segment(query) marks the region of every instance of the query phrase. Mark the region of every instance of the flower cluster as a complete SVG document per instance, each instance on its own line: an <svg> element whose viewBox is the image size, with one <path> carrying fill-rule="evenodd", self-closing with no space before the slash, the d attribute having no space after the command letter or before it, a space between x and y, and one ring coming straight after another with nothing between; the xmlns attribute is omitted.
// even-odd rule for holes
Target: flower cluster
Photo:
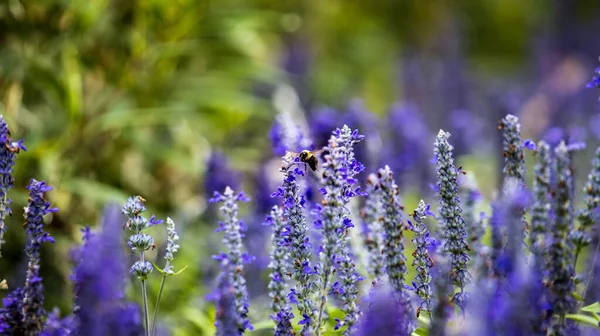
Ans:
<svg viewBox="0 0 600 336"><path fill-rule="evenodd" d="M464 303L464 287L468 282L470 277L466 267L470 259L467 254L468 246L466 242L467 233L466 230L466 224L461 215L462 211L458 194L457 169L454 165L453 151L453 147L448 141L450 134L440 129L434 145L434 150L436 161L436 168L438 179L437 187L439 198L439 212L441 221L440 226L443 230L443 251L449 255L451 264L450 277L454 285L458 287L460 291L453 296L453 301L461 307Z"/></svg>
<svg viewBox="0 0 600 336"><path fill-rule="evenodd" d="M3 117L0 114L0 250L4 242L4 234L6 230L5 221L6 216L11 213L9 206L11 202L10 198L8 198L8 191L12 188L14 181L12 174L15 156L21 150L26 150L22 140L14 141L11 138L11 134Z"/></svg>
<svg viewBox="0 0 600 336"><path fill-rule="evenodd" d="M430 285L432 278L429 270L434 266L433 259L428 255L428 250L434 240L431 236L424 222L427 216L434 216L430 209L430 205L421 200L413 215L413 222L409 221L409 227L415 234L415 238L412 240L416 248L413 254L414 260L412 264L415 268L417 273L413 287L422 301L419 306L418 311L424 310L429 311L431 310L432 291Z"/></svg>
<svg viewBox="0 0 600 336"><path fill-rule="evenodd" d="M326 294L330 284L332 274L337 263L339 270L341 291L340 295L343 302L342 311L346 314L343 322L350 330L357 321L359 310L355 301L358 293L356 285L359 278L356 274L355 266L349 254L349 248L346 239L349 230L354 226L349 217L348 203L351 198L362 194L355 178L356 175L364 170L364 166L354 158L353 146L363 140L365 136L359 135L357 129L353 131L345 124L341 129L336 129L330 139L328 144L324 149L326 153L322 167L323 171L321 181L323 200L318 212L317 226L322 228L323 238L321 253L320 270L321 302L317 324L317 331L324 316L324 310L327 300Z"/></svg>
<svg viewBox="0 0 600 336"><path fill-rule="evenodd" d="M304 212L305 199L301 194L298 178L304 176L303 171L297 166L300 162L298 158L290 155L284 155L280 171L284 176L282 186L271 196L283 198L283 216L286 222L284 243L289 249L292 269L290 271L292 280L296 281L297 287L291 289L288 295L290 303L296 303L299 311L303 318L301 321L303 333L307 333L314 325L313 318L316 310L316 306L312 298L316 285L313 275L315 274L316 270L310 266L311 254L311 247L308 235L307 236L308 229Z"/></svg>
<svg viewBox="0 0 600 336"><path fill-rule="evenodd" d="M282 318L278 315L286 304L286 286L284 281L284 277L287 272L289 257L289 252L286 246L285 239L287 235L285 222L283 218L283 213L280 207L274 205L270 214L266 218L265 224L273 227L272 242L269 267L270 271L270 280L268 287L272 301L270 306L273 313L272 318Z"/></svg>
<svg viewBox="0 0 600 336"><path fill-rule="evenodd" d="M364 207L361 212L361 216L363 220L364 242L368 252L369 258L367 268L368 273L371 277L374 283L379 283L384 274L384 259L381 252L382 248L383 230L381 223L382 210L381 195L376 189L378 182L376 174L370 174L367 179L366 184L366 190L367 195Z"/></svg>
<svg viewBox="0 0 600 336"><path fill-rule="evenodd" d="M540 141L537 146L535 172L535 178L533 184L533 189L534 202L531 208L531 231L529 239L531 252L536 256L536 263L542 262L545 258L544 238L548 231L547 224L549 220L551 183L551 172L552 164L551 151L549 146L545 141Z"/></svg>
<svg viewBox="0 0 600 336"><path fill-rule="evenodd" d="M503 170L505 177L510 177L515 178L524 185L525 181L524 141L521 138L521 133L519 120L516 116L509 114L499 122L498 129L503 130L503 150L504 162L505 164Z"/></svg>
<svg viewBox="0 0 600 336"><path fill-rule="evenodd" d="M42 306L44 298L42 280L39 275L40 261L40 254L42 243L47 241L54 242L54 240L44 229L43 216L49 213L58 212L58 208L52 208L50 203L44 199L44 194L53 189L42 181L37 181L32 178L28 188L30 192L28 205L25 209L25 224L27 235L29 239L25 251L29 258L29 260L24 291L23 307L24 319L24 326L25 334L32 335L41 330L43 318L45 317L45 312Z"/></svg>
<svg viewBox="0 0 600 336"><path fill-rule="evenodd" d="M404 313L412 317L414 313L409 301L408 295L405 290L405 276L407 272L406 262L406 258L404 254L404 243L403 230L405 229L402 212L404 208L401 203L400 192L393 178L393 174L388 165L378 171L378 189L380 190L383 209L382 225L384 230L383 248L382 252L384 256L385 270L387 276L393 292L399 304L404 305L403 309ZM409 324L409 329L412 325L413 324Z"/></svg>
<svg viewBox="0 0 600 336"><path fill-rule="evenodd" d="M143 328L139 306L127 302L124 297L125 283L113 279L125 279L127 274L126 257L123 247L120 228L123 221L123 217L117 205L109 205L105 208L100 232L92 234L88 231L84 231L84 244L79 252L78 262L73 275L76 292L74 306L78 307L74 313L75 319L75 327L74 334L91 335L120 334L128 332L139 334L143 332Z"/></svg>
<svg viewBox="0 0 600 336"><path fill-rule="evenodd" d="M586 87L589 88L600 88L600 67L597 67L595 70L595 74L590 81L590 82L587 83Z"/></svg>
<svg viewBox="0 0 600 336"><path fill-rule="evenodd" d="M244 264L249 262L253 259L243 251L242 239L245 231L245 227L238 217L238 202L248 202L249 200L242 191L236 195L231 188L227 187L222 194L215 191L214 196L210 201L212 203L222 203L220 210L223 220L220 224L218 231L224 231L223 244L227 247L228 252L214 258L220 260L223 273L230 278L226 279L233 287L235 302L235 306L238 317L238 330L242 332L247 329L252 330L253 328L248 318L248 311L249 305L246 285L246 281L243 275Z"/></svg>
<svg viewBox="0 0 600 336"><path fill-rule="evenodd" d="M579 211L578 216L579 222L580 224L577 229L571 232L569 237L575 247L575 264L582 249L589 245L592 239L589 231L597 223L598 219L597 211L600 206L600 148L598 148L592 161L592 167L583 190L584 193L583 200L585 207Z"/></svg>
<svg viewBox="0 0 600 336"><path fill-rule="evenodd" d="M125 227L134 233L129 238L128 245L132 253L136 253L140 255L140 260L135 262L131 268L131 273L135 274L139 279L143 281L147 279L148 275L153 269L152 264L144 259L144 252L155 246L153 237L141 231L151 226L162 223L162 220L156 220L154 216L149 219L146 218L141 214L146 211L144 204L145 200L140 196L136 196L134 197L130 197L124 205L122 211L127 217L127 221L124 227Z"/></svg>
<svg viewBox="0 0 600 336"><path fill-rule="evenodd" d="M561 142L555 150L556 159L554 170L556 178L556 195L553 200L554 222L551 232L552 237L549 249L549 268L550 302L554 312L560 317L551 326L553 335L560 335L567 334L568 330L565 315L571 313L575 305L572 294L575 289L575 285L573 279L574 275L573 256L573 244L567 239L569 232L573 230L573 216L571 206L571 190L573 182L570 167L571 161L566 143Z"/></svg>

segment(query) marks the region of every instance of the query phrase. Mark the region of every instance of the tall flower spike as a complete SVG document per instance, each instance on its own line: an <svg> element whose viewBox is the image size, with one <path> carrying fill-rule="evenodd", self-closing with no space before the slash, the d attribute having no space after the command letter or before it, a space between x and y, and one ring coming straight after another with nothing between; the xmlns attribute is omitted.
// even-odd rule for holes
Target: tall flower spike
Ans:
<svg viewBox="0 0 600 336"><path fill-rule="evenodd" d="M443 336L447 335L447 324L452 314L452 306L449 298L453 291L452 280L450 275L452 266L447 257L441 256L435 261L438 261L437 271L434 274L434 296L435 300L433 309L431 313L431 323L429 327L429 336Z"/></svg>
<svg viewBox="0 0 600 336"><path fill-rule="evenodd" d="M536 155L535 176L533 184L533 190L534 202L531 208L531 231L529 243L531 252L535 257L535 263L539 265L539 269L543 269L547 254L546 252L544 238L548 232L547 224L549 223L549 212L551 207L550 202L551 175L552 161L550 147L545 141L540 141L537 146Z"/></svg>
<svg viewBox="0 0 600 336"><path fill-rule="evenodd" d="M430 270L434 265L433 259L428 254L428 249L433 241L427 228L424 221L428 216L434 216L430 209L430 205L421 200L413 215L413 223L409 222L410 228L415 234L415 238L412 240L415 245L415 251L413 252L414 260L411 266L415 266L416 274L415 282L413 282L413 287L418 295L422 300L419 306L418 311L424 310L431 311L431 307L432 291L430 286L431 278Z"/></svg>
<svg viewBox="0 0 600 336"><path fill-rule="evenodd" d="M527 148L531 149L535 148L535 143L529 140L525 141L522 140L519 119L513 115L509 114L500 121L498 128L503 130L503 146L504 166L503 170L504 176L504 180L503 185L510 178L516 179L521 186L526 186L525 177L525 170L524 149ZM523 226L522 240L524 245L528 230L528 224L525 219L525 209L518 209L522 216Z"/></svg>
<svg viewBox="0 0 600 336"><path fill-rule="evenodd" d="M5 220L6 215L11 213L9 206L11 202L7 195L13 184L12 169L14 165L15 155L21 150L26 150L26 147L22 144L22 140L14 142L11 138L11 134L3 117L0 114L0 250L4 242L4 232L6 231Z"/></svg>
<svg viewBox="0 0 600 336"><path fill-rule="evenodd" d="M549 257L548 278L550 285L550 302L553 312L558 316L558 320L554 321L548 335L568 335L569 331L565 315L570 313L576 307L572 294L575 289L573 259L573 245L567 238L569 232L573 230L573 216L570 205L573 201L571 197L571 190L573 181L570 169L570 159L568 149L565 143L561 142L555 150L556 159L554 172L556 177L556 195L553 206L555 217L554 224L551 231L552 241L549 247Z"/></svg>
<svg viewBox="0 0 600 336"><path fill-rule="evenodd" d="M392 289L396 298L403 307L405 313L411 318L415 315L410 304L410 300L406 292L404 283L407 272L406 261L404 254L404 245L403 230L405 229L402 212L404 208L401 203L400 192L393 178L393 174L388 165L378 171L378 187L381 193L381 198L383 206L383 212L382 221L384 232L383 251L385 267L385 271L387 275Z"/></svg>
<svg viewBox="0 0 600 336"><path fill-rule="evenodd" d="M22 288L17 288L2 299L3 306L0 310L0 335L25 335L25 332L23 322L23 306L24 292Z"/></svg>
<svg viewBox="0 0 600 336"><path fill-rule="evenodd" d="M467 232L471 247L470 256L476 256L480 250L478 247L482 245L481 242L485 233L484 222L481 217L481 214L476 211L482 199L482 195L477 186L477 182L472 174L461 174L458 180L462 195L464 196L464 208L463 217L467 226Z"/></svg>
<svg viewBox="0 0 600 336"><path fill-rule="evenodd" d="M238 328L239 318L236 307L235 293L235 289L230 283L228 274L222 273L219 277L216 302L217 302L216 313L216 320L215 325L217 330L216 335L219 336L239 336L241 334Z"/></svg>
<svg viewBox="0 0 600 336"><path fill-rule="evenodd" d="M588 176L587 181L583 189L584 194L583 199L585 207L579 211L578 216L580 225L576 230L571 232L569 237L575 246L575 265L579 255L583 248L587 247L591 242L590 230L595 225L598 220L597 212L600 205L600 146L596 151L595 157L592 161L592 168Z"/></svg>
<svg viewBox="0 0 600 336"><path fill-rule="evenodd" d="M524 144L521 135L519 120L516 116L509 114L500 121L498 128L503 131L503 145L504 165L503 172L506 177L516 178L520 183L525 184Z"/></svg>
<svg viewBox="0 0 600 336"><path fill-rule="evenodd" d="M222 271L229 275L229 282L234 288L235 305L238 316L238 330L243 333L247 329L252 330L253 328L248 318L248 311L249 307L248 296L246 285L246 281L243 275L244 264L252 260L246 253L242 252L243 247L242 240L245 231L245 227L238 217L238 202L248 202L249 200L242 191L236 195L232 189L227 187L222 195L216 191L210 203L222 203L220 209L223 220L220 224L218 231L224 231L223 244L227 247L228 251L226 254L222 254L220 258L224 269Z"/></svg>
<svg viewBox="0 0 600 336"><path fill-rule="evenodd" d="M268 287L272 301L270 306L273 313L272 319L282 318L278 315L282 310L286 304L286 286L284 278L287 271L289 260L289 252L285 240L288 234L284 220L281 208L277 206L273 206L270 215L267 216L265 224L272 226L273 231L272 238L272 243L269 267L270 271L270 280Z"/></svg>
<svg viewBox="0 0 600 336"><path fill-rule="evenodd" d="M370 174L367 179L366 189L367 195L364 208L360 214L363 220L365 235L364 233L365 243L369 256L367 269L372 281L376 284L380 282L384 274L384 265L382 251L383 230L380 219L382 216L382 211L381 194L376 190L378 182L376 174Z"/></svg>
<svg viewBox="0 0 600 336"><path fill-rule="evenodd" d="M44 181L39 182L32 179L29 186L27 187L30 191L28 205L25 209L25 216L26 220L25 224L27 235L29 239L25 251L29 258L28 268L24 290L24 299L23 306L25 335L36 335L41 329L43 320L46 314L42 306L44 301L42 280L39 275L40 261L40 254L42 243L47 241L54 242L54 240L48 233L43 231L43 216L49 213L58 211L58 208L51 208L51 204L44 199L44 194L53 188L46 185Z"/></svg>
<svg viewBox="0 0 600 336"><path fill-rule="evenodd" d="M441 222L440 227L444 229L443 236L443 249L444 253L449 255L450 268L450 277L454 285L458 287L460 291L453 295L452 299L459 307L464 307L464 288L469 281L470 276L467 270L467 264L470 259L466 252L469 248L466 242L467 235L466 228L466 224L461 215L462 211L458 194L458 188L457 177L458 171L454 165L453 152L453 147L448 141L450 134L440 129L434 144L434 151L436 159L437 183L437 187L439 198L439 211Z"/></svg>
<svg viewBox="0 0 600 336"><path fill-rule="evenodd" d="M292 325L291 326L291 321L294 317L294 315L291 311L291 307L287 306L282 309L282 310L278 312L275 319L277 324L275 329L274 336L295 336Z"/></svg>
<svg viewBox="0 0 600 336"><path fill-rule="evenodd" d="M125 279L127 275L126 256L122 242L122 233L120 229L124 220L118 205L112 204L105 207L101 226L102 231L91 235L88 230L84 232L85 241L80 251L77 265L73 275L76 292L74 305L79 308L74 311L76 330L71 334L97 336L109 334L119 335L124 334L139 334L143 332L140 310L138 306L124 300Z"/></svg>
<svg viewBox="0 0 600 336"><path fill-rule="evenodd" d="M319 328L326 315L324 310L327 300L327 295L336 263L339 267L339 277L341 288L340 296L343 302L342 310L345 314L344 321L337 324L336 329L342 325L348 326L346 333L352 332L352 327L356 322L360 312L356 303L358 291L356 286L359 278L356 274L355 266L349 254L348 230L354 226L349 217L348 204L351 198L362 194L355 178L356 175L364 170L364 166L354 158L353 146L363 140L364 136L358 134L358 130L353 131L345 124L341 129L335 129L325 149L326 153L322 167L321 186L320 190L323 195L322 205L318 207L319 215L317 225L322 228L323 238L322 251L320 257L320 299L319 313L317 321L317 334L320 334ZM334 283L333 292L337 291Z"/></svg>
<svg viewBox="0 0 600 336"><path fill-rule="evenodd" d="M307 334L314 325L314 315L316 310L316 306L312 297L316 289L315 281L313 276L316 272L310 267L311 251L311 247L307 233L308 231L304 209L305 200L301 195L298 177L304 175L303 171L298 167L299 159L287 154L283 158L282 165L280 171L284 176L282 186L277 189L279 190L271 195L274 197L281 197L283 200L283 217L286 221L284 230L287 236L283 242L289 247L291 271L290 271L292 280L296 281L296 287L290 289L289 297L291 302L296 302L299 312L303 317L302 321L302 334Z"/></svg>

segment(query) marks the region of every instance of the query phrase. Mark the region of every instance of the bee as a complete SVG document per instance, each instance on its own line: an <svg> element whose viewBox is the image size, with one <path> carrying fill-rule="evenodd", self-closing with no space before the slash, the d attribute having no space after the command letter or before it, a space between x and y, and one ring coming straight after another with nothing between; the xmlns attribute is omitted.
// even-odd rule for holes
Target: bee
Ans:
<svg viewBox="0 0 600 336"><path fill-rule="evenodd" d="M290 152L289 153L298 157L300 161L304 163L309 166L312 170L313 171L317 171L318 169L318 162L319 164L318 155L319 155L324 151L322 150L313 151L307 150L302 150L300 153ZM306 171L306 166L305 169Z"/></svg>

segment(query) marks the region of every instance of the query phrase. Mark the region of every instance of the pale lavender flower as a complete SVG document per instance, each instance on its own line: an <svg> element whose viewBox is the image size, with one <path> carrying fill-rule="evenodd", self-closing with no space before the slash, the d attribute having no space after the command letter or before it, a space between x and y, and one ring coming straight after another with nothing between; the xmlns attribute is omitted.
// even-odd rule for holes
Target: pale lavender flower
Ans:
<svg viewBox="0 0 600 336"><path fill-rule="evenodd" d="M373 283L379 283L384 274L384 258L382 254L383 242L383 230L381 222L381 218L383 214L382 210L381 195L377 190L378 181L376 174L370 174L367 179L366 186L366 190L367 195L364 207L361 212L361 216L363 220L363 230L364 242L367 249L369 258L367 266L368 274Z"/></svg>
<svg viewBox="0 0 600 336"><path fill-rule="evenodd" d="M552 160L550 147L545 141L540 141L537 146L536 155L535 174L532 191L533 189L534 202L531 208L531 231L529 239L530 250L535 257L535 261L542 270L545 266L545 260L547 256L545 245L545 237L549 230L547 226L550 220L549 215L551 206L550 202L551 182L551 176Z"/></svg>
<svg viewBox="0 0 600 336"><path fill-rule="evenodd" d="M591 243L592 239L590 232L593 227L597 222L598 219L596 213L595 213L600 206L600 146L596 151L594 159L592 161L592 168L589 174L585 185L583 189L584 194L583 199L585 207L579 211L578 216L579 222L580 224L577 229L571 232L569 237L575 246L575 264L581 251Z"/></svg>
<svg viewBox="0 0 600 336"><path fill-rule="evenodd" d="M384 231L383 246L383 250L385 269L390 284L395 297L399 304L404 305L403 310L407 317L400 317L410 322L410 320L414 314L406 288L404 283L407 272L406 259L404 255L404 244L403 231L405 228L403 221L403 212L404 207L401 201L399 189L393 178L393 173L388 165L378 171L378 184L377 186L381 193L381 199L383 206L382 226ZM409 323L408 328L408 332L412 331L413 325Z"/></svg>
<svg viewBox="0 0 600 336"><path fill-rule="evenodd" d="M239 329L239 316L236 308L235 289L229 282L230 275L229 277L227 273L221 273L219 277L217 292L215 293L216 297L216 320L215 325L217 330L216 335L219 336L237 336L242 335L243 331Z"/></svg>
<svg viewBox="0 0 600 336"><path fill-rule="evenodd" d="M503 171L505 177L512 177L517 179L521 184L525 184L525 178L524 143L521 137L521 133L519 119L513 115L509 114L500 121L498 128L503 131L503 154L505 159Z"/></svg>
<svg viewBox="0 0 600 336"><path fill-rule="evenodd" d="M269 295L272 300L270 306L273 313L272 319L276 318L286 304L286 286L284 278L288 268L289 258L290 258L287 244L285 240L288 234L286 224L284 220L282 209L277 206L273 206L270 215L266 216L265 225L272 226L273 231L272 236L272 242L269 267L271 271L269 276L270 280L268 285Z"/></svg>
<svg viewBox="0 0 600 336"><path fill-rule="evenodd" d="M430 271L434 264L433 260L428 253L428 249L435 240L431 236L424 222L427 216L434 216L430 209L430 205L421 200L418 205L413 214L413 222L409 221L409 227L415 234L415 238L412 240L415 245L415 251L413 252L414 260L411 266L415 266L416 274L415 280L412 284L416 293L421 299L418 310L430 311L432 308L431 304L432 294L430 283L432 279Z"/></svg>
<svg viewBox="0 0 600 336"><path fill-rule="evenodd" d="M554 173L556 177L556 195L553 200L553 210L555 215L554 224L551 231L551 243L549 247L549 263L548 272L550 302L553 312L559 316L552 324L548 335L565 335L570 331L565 319L565 315L571 313L575 307L575 302L572 296L575 286L573 279L574 275L573 256L573 246L568 237L569 232L573 230L572 195L571 190L573 182L570 169L571 162L568 149L565 143L561 142L555 150L555 164Z"/></svg>
<svg viewBox="0 0 600 336"><path fill-rule="evenodd" d="M217 231L224 231L223 243L227 248L228 252L215 258L221 261L222 271L229 277L228 281L234 287L235 304L238 317L238 329L242 332L247 329L254 330L248 319L248 311L249 305L246 285L246 281L243 275L244 264L253 260L243 250L242 239L245 231L245 227L238 217L238 202L248 202L249 200L242 191L236 195L231 188L227 187L222 195L215 191L214 196L210 201L212 203L222 203L220 209L223 221L219 223L219 228Z"/></svg>
<svg viewBox="0 0 600 336"><path fill-rule="evenodd" d="M434 150L436 161L436 168L438 180L437 187L439 198L439 202L440 226L443 230L443 252L449 255L451 268L450 273L450 277L454 285L458 287L460 291L455 294L452 300L459 306L464 307L464 299L465 301L464 288L471 278L466 267L470 259L466 252L469 248L466 241L467 237L466 224L462 217L462 211L458 194L458 188L457 175L461 172L454 166L453 147L448 141L450 134L440 129L434 145Z"/></svg>

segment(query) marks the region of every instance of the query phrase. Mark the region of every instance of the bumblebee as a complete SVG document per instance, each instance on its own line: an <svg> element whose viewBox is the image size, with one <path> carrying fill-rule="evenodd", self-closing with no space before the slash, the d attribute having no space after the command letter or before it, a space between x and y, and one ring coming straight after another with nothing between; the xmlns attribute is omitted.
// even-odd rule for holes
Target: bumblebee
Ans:
<svg viewBox="0 0 600 336"><path fill-rule="evenodd" d="M290 154L295 155L299 158L300 161L304 163L310 167L312 171L317 171L318 169L318 155L323 151L321 150L315 151L303 150L299 153L290 152Z"/></svg>

